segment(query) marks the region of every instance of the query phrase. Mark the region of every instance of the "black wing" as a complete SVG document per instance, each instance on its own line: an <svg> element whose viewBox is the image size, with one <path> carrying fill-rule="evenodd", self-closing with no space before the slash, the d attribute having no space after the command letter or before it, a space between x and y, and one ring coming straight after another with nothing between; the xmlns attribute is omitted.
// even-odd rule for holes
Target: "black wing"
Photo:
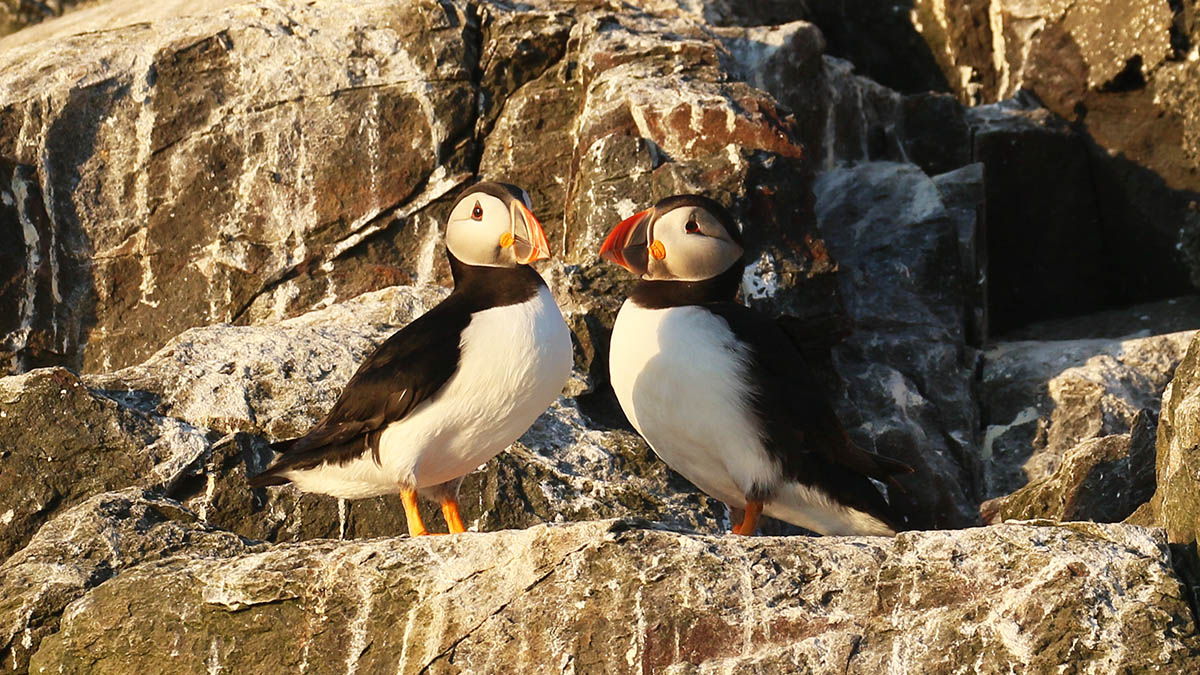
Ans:
<svg viewBox="0 0 1200 675"><path fill-rule="evenodd" d="M387 425L404 417L420 403L434 395L456 371L459 362L461 332L470 323L471 310L457 295L453 295L392 335L373 352L357 370L326 417L302 437L273 444L272 449L280 453L265 471L248 480L253 488L288 483L279 473L292 469L306 469L326 462L341 463L349 461L369 451L379 461L379 436Z"/></svg>
<svg viewBox="0 0 1200 675"><path fill-rule="evenodd" d="M740 341L750 347L752 375L759 391L753 407L758 411L767 440L767 449L780 461L786 476L803 484L821 488L841 502L891 522L888 504L867 477L894 484L892 475L912 471L907 465L860 448L851 441L817 379L792 341L776 322L737 303L706 303L705 308L724 319Z"/></svg>

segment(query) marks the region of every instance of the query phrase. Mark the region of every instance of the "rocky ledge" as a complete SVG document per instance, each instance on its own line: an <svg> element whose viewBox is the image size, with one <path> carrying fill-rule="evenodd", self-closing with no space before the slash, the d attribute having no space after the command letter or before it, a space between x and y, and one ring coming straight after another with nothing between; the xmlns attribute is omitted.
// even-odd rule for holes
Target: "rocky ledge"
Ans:
<svg viewBox="0 0 1200 675"><path fill-rule="evenodd" d="M842 538L701 536L654 528L644 521L612 520L415 540L390 538L351 542L317 541L266 547L219 536L180 513L143 526L142 536L156 542L155 554L170 545L206 553L155 558L99 586L67 607L56 632L44 638L29 664L32 672L137 672L171 666L175 672L493 672L503 670L577 672L929 672L990 671L1001 662L1019 670L1046 671L1068 663L1082 672L1114 672L1133 668L1183 672L1200 667L1200 644L1161 532L1127 525L1007 525L954 532L912 532L889 538ZM31 555L12 560L0 570L4 578L38 576L42 563ZM124 526L92 517L89 531L71 537L83 551L87 536L101 538ZM49 590L20 600L35 606ZM94 500L96 509L114 500Z"/></svg>

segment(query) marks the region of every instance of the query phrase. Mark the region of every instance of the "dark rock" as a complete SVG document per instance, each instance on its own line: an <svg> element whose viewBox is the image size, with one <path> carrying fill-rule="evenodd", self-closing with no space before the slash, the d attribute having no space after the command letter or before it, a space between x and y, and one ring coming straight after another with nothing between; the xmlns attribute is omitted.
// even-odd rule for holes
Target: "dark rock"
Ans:
<svg viewBox="0 0 1200 675"><path fill-rule="evenodd" d="M1019 329L1007 332L998 338L1004 341L1042 340L1073 340L1091 338L1106 338L1113 339L1137 334L1146 336L1200 329L1200 296L1185 296L1124 308L1104 311L1082 316L1036 322Z"/></svg>
<svg viewBox="0 0 1200 675"><path fill-rule="evenodd" d="M1154 454L1157 417L1150 410L1142 410L1134 420L1131 433L1090 438L1081 442L1064 455L1056 470L1047 477L1027 485L1010 494L987 501L980 508L985 522L994 523L1009 520L1028 520L1047 519L1061 521L1121 522L1152 497L1155 489Z"/></svg>
<svg viewBox="0 0 1200 675"><path fill-rule="evenodd" d="M79 273L62 233L56 231L46 213L44 197L36 169L32 166L13 162L0 156L0 237L12 244L0 250L0 354L0 373L22 372L38 367L59 365L78 366L78 349L82 339L81 331L90 318L80 306L82 297L63 293Z"/></svg>
<svg viewBox="0 0 1200 675"><path fill-rule="evenodd" d="M1078 130L1087 144L1087 181L1067 180L1069 196L1082 185L1093 186L1100 229L1089 241L1100 241L1109 307L1186 294L1198 284L1200 218L1189 205L1200 197L1200 105L1200 61L1197 57L1194 3L1180 1L1064 3L1045 0L1030 2L981 2L977 0L917 0L914 25L925 35L951 85L964 103L992 103L1027 92Z"/></svg>
<svg viewBox="0 0 1200 675"><path fill-rule="evenodd" d="M221 559L263 548L258 544L202 524L196 515L172 501L149 495L136 488L97 495L61 513L43 528L24 549L0 565L0 647L0 660L6 672L25 673L30 656L35 653L42 639L58 631L61 616L67 606L93 588L142 563L183 555L193 559Z"/></svg>
<svg viewBox="0 0 1200 675"><path fill-rule="evenodd" d="M95 494L133 485L152 487L171 484L185 466L208 446L202 434L184 424L141 414L89 390L75 375L63 369L39 369L28 374L0 379L0 524L0 561L22 548L44 522Z"/></svg>
<svg viewBox="0 0 1200 675"><path fill-rule="evenodd" d="M826 537L809 540L694 536L653 529L632 521L605 521L419 540L383 539L361 542L308 542L218 559L181 557L143 564L92 590L62 618L60 631L43 639L29 670L145 670L169 661L244 672L328 670L430 672L561 669L790 672L801 666L815 672L950 671L990 665L1040 671L1069 662L1083 668L1158 669L1182 672L1199 667L1195 628L1160 534L1126 525L1081 525L1057 528L1009 525L958 532L904 533L895 539Z"/></svg>
<svg viewBox="0 0 1200 675"><path fill-rule="evenodd" d="M1079 479L1098 461L1116 461L1129 441L1108 440L1105 445L1081 447L1087 441L1131 433L1138 411L1158 412L1162 395L1195 332L1190 331L1145 337L1131 336L1124 339L1103 339L998 343L985 353L981 389L984 428L983 445L985 498L1007 495L1028 483L1040 483L1065 470ZM1124 509L1116 494L1140 489L1141 479L1122 480L1116 472L1109 494L1114 510ZM1071 492L1080 489L1076 480L1062 474L1054 481L1065 488L1056 498L1067 500ZM1126 476L1134 476L1145 467L1132 464L1138 458L1131 454Z"/></svg>
<svg viewBox="0 0 1200 675"><path fill-rule="evenodd" d="M920 528L965 526L976 522L978 448L975 440L978 427L972 384L977 353L966 344L964 329L967 324L969 297L963 291L977 274L963 271L959 224L946 208L936 183L912 165L873 163L821 173L816 181L817 211L821 232L839 266L837 279L854 332L833 353L848 396L839 410L859 444L910 464L916 473L900 479L907 490L892 495L908 518L907 526Z"/></svg>
<svg viewBox="0 0 1200 675"><path fill-rule="evenodd" d="M973 157L985 165L990 325L997 334L1032 321L1093 312L1108 306L1107 271L1104 262L1098 201L1093 186L1087 146L1083 138L1041 107L1020 107L1015 101L971 109L967 114L973 130Z"/></svg>

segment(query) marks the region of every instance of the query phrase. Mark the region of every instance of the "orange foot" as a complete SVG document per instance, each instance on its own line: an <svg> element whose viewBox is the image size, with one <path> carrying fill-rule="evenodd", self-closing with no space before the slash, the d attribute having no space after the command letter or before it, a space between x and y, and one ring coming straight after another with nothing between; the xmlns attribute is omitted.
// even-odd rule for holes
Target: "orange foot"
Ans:
<svg viewBox="0 0 1200 675"><path fill-rule="evenodd" d="M451 498L444 500L441 504L443 515L451 534L465 532L465 528L462 521L456 499Z"/></svg>
<svg viewBox="0 0 1200 675"><path fill-rule="evenodd" d="M419 504L416 490L402 490L401 493L402 502L405 510L410 537L423 536L429 534L424 525L419 512Z"/></svg>
<svg viewBox="0 0 1200 675"><path fill-rule="evenodd" d="M743 521L738 525L734 525L731 531L735 534L750 536L755 535L758 520L763 508L763 501L749 501L746 506Z"/></svg>

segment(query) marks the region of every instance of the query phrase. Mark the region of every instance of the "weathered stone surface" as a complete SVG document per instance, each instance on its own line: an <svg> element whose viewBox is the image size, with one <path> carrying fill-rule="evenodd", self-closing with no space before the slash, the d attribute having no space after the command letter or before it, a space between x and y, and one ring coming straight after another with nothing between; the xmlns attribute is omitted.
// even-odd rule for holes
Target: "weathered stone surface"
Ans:
<svg viewBox="0 0 1200 675"><path fill-rule="evenodd" d="M148 416L90 391L77 377L65 369L40 369L24 375L0 378L0 525L0 561L25 545L40 526L59 511L72 506L97 493L133 485L158 487L174 483L187 465L207 449L207 441L198 430L177 421Z"/></svg>
<svg viewBox="0 0 1200 675"><path fill-rule="evenodd" d="M985 429L983 443L985 497L1006 495L1027 483L1050 478L1083 441L1130 432L1134 418L1143 409L1157 415L1162 395L1195 332L1187 331L1149 337L1000 343L985 352L981 393ZM1112 495L1135 487L1120 481L1113 485Z"/></svg>
<svg viewBox="0 0 1200 675"><path fill-rule="evenodd" d="M1200 26L1194 1L1155 0L1143 3L1112 0L1078 3L1051 0L920 0L915 3L914 23L927 39L948 80L965 103L992 103L1029 91L1050 110L1082 131L1088 144L1087 161L1102 231L1092 239L1104 241L1106 273L1120 284L1108 291L1118 293L1112 306L1183 294L1200 279L1200 215L1189 205L1200 197L1200 116Z"/></svg>
<svg viewBox="0 0 1200 675"><path fill-rule="evenodd" d="M1195 551L1195 543L1200 536L1200 334L1191 341L1184 356L1162 398L1162 410L1158 429L1156 470L1157 488L1143 515L1147 519L1166 529L1170 542L1191 545ZM1200 587L1200 578L1193 578L1192 583Z"/></svg>
<svg viewBox="0 0 1200 675"><path fill-rule="evenodd" d="M195 515L171 500L160 499L135 488L122 491L97 495L60 514L38 532L24 549L0 565L0 652L0 668L7 672L24 673L30 657L44 637L58 630L60 616L67 605L133 565L184 554L193 559L221 559L256 549L255 543L205 525Z"/></svg>
<svg viewBox="0 0 1200 675"><path fill-rule="evenodd" d="M438 538L290 544L226 559L170 559L141 565L94 589L62 618L60 631L43 639L30 671L141 671L169 660L184 669L432 672L563 669L604 672L737 670L877 673L889 670L951 672L961 669L1042 671L1068 662L1083 670L1161 669L1181 672L1200 666L1194 627L1160 535L1137 527L1089 525L1056 528L1010 525L956 532L906 533L892 539L825 538L809 540L696 536L651 529L625 520Z"/></svg>
<svg viewBox="0 0 1200 675"><path fill-rule="evenodd" d="M366 281L342 278L323 266L396 217L404 218L461 183L475 121L478 24L467 8L425 3L373 2L338 5L242 4L189 18L169 18L25 45L0 46L0 155L35 167L54 232L67 250L54 270L62 296L82 299L92 323L62 325L64 334L87 334L87 351L74 362L92 371L139 362L186 327L236 319L264 292L285 311L292 305L308 308L341 285L362 288ZM409 275L417 269L421 233L411 231L407 246L390 264ZM386 269L370 268L376 277L397 278Z"/></svg>
<svg viewBox="0 0 1200 675"><path fill-rule="evenodd" d="M1057 467L1050 475L1026 485L1010 494L987 501L980 508L985 522L1046 519L1065 521L1121 522L1149 500L1155 491L1154 459L1157 418L1150 410L1143 410L1135 417L1130 433L1089 438L1079 443L1064 455Z"/></svg>
<svg viewBox="0 0 1200 675"><path fill-rule="evenodd" d="M873 327L855 331L834 350L834 360L848 395L838 411L860 444L908 463L916 472L899 480L909 488L904 495L892 491L911 527L958 527L975 523L978 487L974 482L978 451L975 439L978 423L972 387L976 351L965 343L964 329L971 311L964 291L977 275L961 270L960 225L947 209L936 183L910 164L872 163L821 173L816 182L818 223L833 258L839 261L838 282L852 325Z"/></svg>

